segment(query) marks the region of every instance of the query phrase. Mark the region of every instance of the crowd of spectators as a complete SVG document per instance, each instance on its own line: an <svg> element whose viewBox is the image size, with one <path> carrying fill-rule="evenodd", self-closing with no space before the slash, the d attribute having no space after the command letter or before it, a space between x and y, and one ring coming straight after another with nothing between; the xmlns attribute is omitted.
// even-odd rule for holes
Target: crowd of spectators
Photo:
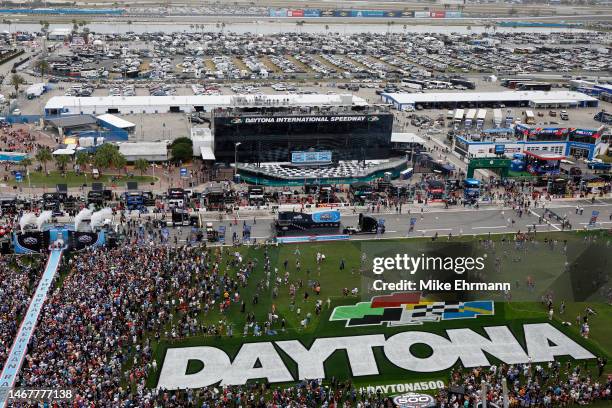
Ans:
<svg viewBox="0 0 612 408"><path fill-rule="evenodd" d="M14 340L22 318L24 316L38 280L41 275L41 257L26 257L4 256L0 256L0 371L1 371L7 358L10 349Z"/></svg>
<svg viewBox="0 0 612 408"><path fill-rule="evenodd" d="M21 372L21 386L34 387L72 388L78 395L76 403L85 406L114 406L120 400L122 406L151 406L156 398L164 398L145 386L148 376L158 368L153 356L152 340L190 335L211 334L211 327L198 322L195 315L206 313L228 293L237 292L246 282L251 265L246 259L239 261L231 256L225 257L230 260L222 265L222 252L193 247L172 248L159 246L139 247L129 245L114 249L97 249L76 254L66 261L64 282L48 296ZM229 267L237 269L236 277L229 277Z"/></svg>
<svg viewBox="0 0 612 408"><path fill-rule="evenodd" d="M573 364L569 361L565 363L553 362L537 364L493 365L487 368L480 367L472 369L455 369L451 374L449 387L439 391L436 396L438 407L464 408L474 407L485 399L489 402L503 408L503 388L502 379L506 379L510 407L552 407L578 405L587 405L599 401L612 402L612 375L604 376L604 370L607 363L605 358L600 357L594 366L589 367L587 363Z"/></svg>
<svg viewBox="0 0 612 408"><path fill-rule="evenodd" d="M234 249L197 246L169 246L157 243L153 224L132 222L124 224L129 241L117 248L95 248L65 255L58 282L49 294L23 364L17 386L31 388L72 389L77 396L70 402L58 403L58 407L263 407L394 407L391 397L357 388L349 381L332 379L324 384L319 380L304 381L292 386L276 386L263 382L243 386L209 387L193 390L171 391L155 389L153 375L157 372L156 345L160 339L177 339L195 336L232 336L234 330L226 318L231 309L252 315L253 329L245 328L245 334L256 333L257 321L265 321L265 333L285 326L269 317L275 310L254 314L249 303L256 304L257 294L248 300L241 296L241 291L250 281L255 267L262 267L266 278L256 284L258 289L285 286L292 292L287 270L290 260L286 258L280 271L273 267L267 244L253 249L264 253L261 259L247 257ZM501 406L501 378L507 378L511 406L562 406L610 399L612 394L612 378L603 376L607 361L601 357L594 366L574 365L564 363L503 365L484 368L454 370L448 388L438 392L437 400L440 407L473 407L484 398ZM15 338L19 320L14 318L23 315L40 274L42 258L22 257L2 257L0 263L0 336L0 363L5 359L9 340ZM521 252L538 242L480 240L479 245L493 256L510 256L513 250ZM544 244L554 251L566 252L564 242L547 240ZM219 316L218 324L205 324L200 317L210 315ZM296 268L300 268L300 252L295 250ZM487 384L486 396L481 395L482 380ZM317 253L317 265L325 257Z"/></svg>

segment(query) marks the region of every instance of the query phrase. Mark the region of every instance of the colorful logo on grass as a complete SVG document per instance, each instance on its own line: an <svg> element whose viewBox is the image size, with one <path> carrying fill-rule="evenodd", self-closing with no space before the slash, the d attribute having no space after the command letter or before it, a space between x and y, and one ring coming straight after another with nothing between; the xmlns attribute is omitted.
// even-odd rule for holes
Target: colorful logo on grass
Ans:
<svg viewBox="0 0 612 408"><path fill-rule="evenodd" d="M442 302L422 300L419 291L409 293L394 293L390 295L376 296L369 302L360 302L354 305L340 306L336 307L330 317L330 321L346 321L346 327L353 327L377 325L397 326L421 324L425 322L434 322L444 320L449 320L475 318L482 315L494 315L494 301Z"/></svg>
<svg viewBox="0 0 612 408"><path fill-rule="evenodd" d="M411 393L400 395L393 398L393 402L400 408L428 408L436 406L436 402L433 396L427 394Z"/></svg>

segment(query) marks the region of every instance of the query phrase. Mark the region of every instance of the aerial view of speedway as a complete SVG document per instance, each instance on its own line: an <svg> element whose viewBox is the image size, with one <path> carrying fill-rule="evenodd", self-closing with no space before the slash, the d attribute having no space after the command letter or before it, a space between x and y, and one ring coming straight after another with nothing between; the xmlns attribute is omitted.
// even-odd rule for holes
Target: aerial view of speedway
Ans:
<svg viewBox="0 0 612 408"><path fill-rule="evenodd" d="M0 2L0 408L539 408L612 406L612 2L608 0L133 0L8 0Z"/></svg>

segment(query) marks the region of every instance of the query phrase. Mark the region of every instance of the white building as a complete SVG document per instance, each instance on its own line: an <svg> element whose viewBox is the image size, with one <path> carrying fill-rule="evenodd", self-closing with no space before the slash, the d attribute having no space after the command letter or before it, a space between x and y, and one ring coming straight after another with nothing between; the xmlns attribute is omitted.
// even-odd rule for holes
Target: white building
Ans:
<svg viewBox="0 0 612 408"><path fill-rule="evenodd" d="M201 157L205 161L212 161L216 160L214 153L214 138L211 132L211 128L191 128L191 138L193 145L193 157Z"/></svg>
<svg viewBox="0 0 612 408"><path fill-rule="evenodd" d="M168 142L127 142L118 144L119 152L125 157L127 162L133 162L139 159L144 159L150 162L157 162L166 161L169 159L168 146Z"/></svg>
<svg viewBox="0 0 612 408"><path fill-rule="evenodd" d="M509 106L553 107L597 107L598 103L597 99L579 92L567 91L501 91L499 92L442 92L420 93L384 93L380 96L384 102L389 103L401 110L412 110L418 105L427 108L445 108L461 106L470 104L480 107L502 104Z"/></svg>
<svg viewBox="0 0 612 408"><path fill-rule="evenodd" d="M72 29L70 28L63 28L59 27L61 28L55 28L50 31L47 36L47 38L51 41L62 41L72 33Z"/></svg>
<svg viewBox="0 0 612 408"><path fill-rule="evenodd" d="M78 114L126 114L187 113L197 111L210 111L216 108L245 107L287 106L306 107L339 106L362 106L368 103L362 98L349 94L309 94L303 95L287 94L285 95L201 95L179 96L119 96L87 97L58 96L50 98L45 107L45 115Z"/></svg>

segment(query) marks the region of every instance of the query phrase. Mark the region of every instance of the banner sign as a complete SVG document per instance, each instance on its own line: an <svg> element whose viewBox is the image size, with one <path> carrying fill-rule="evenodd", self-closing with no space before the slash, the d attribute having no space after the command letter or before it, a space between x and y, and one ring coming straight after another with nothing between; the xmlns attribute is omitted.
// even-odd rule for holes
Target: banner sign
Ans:
<svg viewBox="0 0 612 408"><path fill-rule="evenodd" d="M588 137L599 138L600 136L601 129L585 129L571 128L570 130L569 128L571 134L578 136L583 136Z"/></svg>
<svg viewBox="0 0 612 408"><path fill-rule="evenodd" d="M320 223L339 222L341 218L340 212L336 210L332 210L334 211L326 211L316 212L311 215L313 222L318 223Z"/></svg>
<svg viewBox="0 0 612 408"><path fill-rule="evenodd" d="M17 233L13 234L14 240L15 252L18 253L41 252L48 246L49 242L49 231L25 231L27 232Z"/></svg>
<svg viewBox="0 0 612 408"><path fill-rule="evenodd" d="M295 9L293 10L288 10L287 13L287 17L304 17L304 10L300 9Z"/></svg>
<svg viewBox="0 0 612 408"><path fill-rule="evenodd" d="M430 17L435 18L444 18L445 16L445 12L443 11L431 11L430 16Z"/></svg>
<svg viewBox="0 0 612 408"><path fill-rule="evenodd" d="M461 18L462 16L462 12L460 11L446 11L445 14L445 18Z"/></svg>
<svg viewBox="0 0 612 408"><path fill-rule="evenodd" d="M95 246L104 243L104 232L87 232L75 231L71 233L73 240L71 247L75 250L79 251L88 247Z"/></svg>
<svg viewBox="0 0 612 408"><path fill-rule="evenodd" d="M351 17L384 17L384 11L382 10L352 10L351 13Z"/></svg>
<svg viewBox="0 0 612 408"><path fill-rule="evenodd" d="M374 122L378 120L378 116L370 116L361 115L357 116L294 116L272 117L237 117L231 120L231 124L248 124L291 123L304 123L323 122L327 123L332 122L363 122L367 121Z"/></svg>
<svg viewBox="0 0 612 408"><path fill-rule="evenodd" d="M272 17L287 17L288 10L285 8L270 8L269 11L269 16Z"/></svg>
<svg viewBox="0 0 612 408"><path fill-rule="evenodd" d="M415 11L414 13L414 17L417 18L429 18L430 16L430 12L426 11Z"/></svg>
<svg viewBox="0 0 612 408"><path fill-rule="evenodd" d="M319 9L304 9L304 17L320 17L321 15L321 10Z"/></svg>
<svg viewBox="0 0 612 408"><path fill-rule="evenodd" d="M292 14L292 10L289 10L288 15L290 17L342 17L365 18L398 18L413 17L413 11L391 10L331 10L309 9L299 10L304 14L300 15Z"/></svg>

